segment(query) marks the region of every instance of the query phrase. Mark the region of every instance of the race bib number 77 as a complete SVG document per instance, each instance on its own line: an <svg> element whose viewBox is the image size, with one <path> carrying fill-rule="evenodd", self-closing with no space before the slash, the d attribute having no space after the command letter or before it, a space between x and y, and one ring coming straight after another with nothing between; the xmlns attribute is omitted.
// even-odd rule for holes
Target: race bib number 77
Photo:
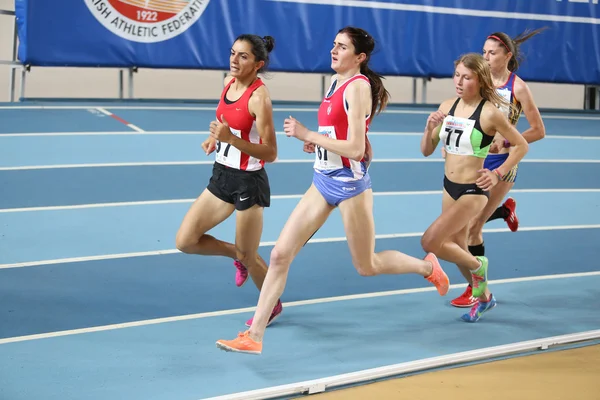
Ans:
<svg viewBox="0 0 600 400"><path fill-rule="evenodd" d="M474 150L471 141L471 137L474 127L475 121L463 118L448 116L444 121L439 136L447 153L458 155L474 155Z"/></svg>

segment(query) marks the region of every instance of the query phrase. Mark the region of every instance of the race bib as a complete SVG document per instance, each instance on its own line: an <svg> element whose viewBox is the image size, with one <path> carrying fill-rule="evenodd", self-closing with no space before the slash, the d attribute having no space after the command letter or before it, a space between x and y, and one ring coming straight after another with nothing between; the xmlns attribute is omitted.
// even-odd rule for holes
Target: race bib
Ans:
<svg viewBox="0 0 600 400"><path fill-rule="evenodd" d="M315 146L315 159L314 168L321 170L334 170L343 168L342 160L340 156L323 148L319 146ZM332 139L337 140L334 126L329 126L321 127L321 125L318 129L318 133L326 136Z"/></svg>
<svg viewBox="0 0 600 400"><path fill-rule="evenodd" d="M447 153L458 155L474 155L474 150L471 141L471 137L474 127L475 121L473 120L451 116L447 116L445 119L439 134L441 144L442 142Z"/></svg>
<svg viewBox="0 0 600 400"><path fill-rule="evenodd" d="M216 162L227 166L233 168L240 169L241 159L241 152L235 147L230 144L217 141L215 153L216 153ZM240 138L241 136L241 131L231 128L230 127L231 133Z"/></svg>

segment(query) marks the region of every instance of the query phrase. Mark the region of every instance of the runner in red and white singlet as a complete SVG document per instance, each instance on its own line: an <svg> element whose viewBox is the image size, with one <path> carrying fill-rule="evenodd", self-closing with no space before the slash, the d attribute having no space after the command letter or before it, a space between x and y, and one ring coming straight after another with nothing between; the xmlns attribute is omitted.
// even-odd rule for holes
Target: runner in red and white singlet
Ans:
<svg viewBox="0 0 600 400"><path fill-rule="evenodd" d="M375 253L375 233L372 209L373 197L368 169L372 154L367 137L368 126L374 116L385 108L389 95L379 75L369 69L368 63L375 44L373 37L361 28L345 27L338 32L331 51L331 67L337 74L333 77L330 90L320 106L318 118L319 132L312 132L291 116L284 121L284 130L288 136L295 137L305 142L305 151L315 152L313 183L290 216L273 249L267 275L250 329L232 340L218 340L216 346L224 350L256 354L261 354L263 336L273 308L284 290L290 265L307 240L322 226L335 208L339 207L354 266L360 275L399 274L415 273L424 277L435 286L441 295L445 295L449 288L449 281L434 254L430 253L422 260L393 250ZM323 255L324 260L335 255Z"/></svg>
<svg viewBox="0 0 600 400"><path fill-rule="evenodd" d="M264 168L265 162L273 162L277 156L277 148L271 100L267 89L258 75L268 67L269 55L274 46L274 39L269 36L263 37L245 34L238 37L231 48L230 61L230 75L225 79L223 91L216 112L216 119L210 123L210 137L201 145L207 156L215 151L215 162L208 186L193 204L184 218L176 237L176 246L180 251L192 254L225 256L233 259L236 270L236 286L241 287L250 276L260 291L267 272L267 264L258 254L263 224L263 209L270 206L270 187L268 177ZM206 233L229 217L236 210L236 237L235 244L221 241ZM281 302L277 302L273 307L269 324L282 312ZM252 321L247 321L248 327Z"/></svg>

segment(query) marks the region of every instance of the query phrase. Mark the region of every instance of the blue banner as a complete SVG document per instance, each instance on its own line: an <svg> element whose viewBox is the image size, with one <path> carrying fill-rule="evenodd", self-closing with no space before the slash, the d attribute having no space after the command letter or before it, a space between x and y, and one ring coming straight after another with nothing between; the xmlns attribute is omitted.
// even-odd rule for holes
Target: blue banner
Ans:
<svg viewBox="0 0 600 400"><path fill-rule="evenodd" d="M330 50L337 31L347 25L358 26L370 32L376 39L378 46L372 58L372 68L383 75L427 77L450 77L453 71L453 62L460 54L471 51L480 52L487 35L500 30L514 37L527 29L550 28L522 45L525 60L518 72L526 81L589 84L600 84L600 24L598 0L462 0L449 7L447 0L343 0L59 0L15 0L19 39L19 60L26 64L42 66L80 66L203 69L229 69L229 48L237 35L244 33L273 36L276 41L270 68L274 71L330 73Z"/></svg>

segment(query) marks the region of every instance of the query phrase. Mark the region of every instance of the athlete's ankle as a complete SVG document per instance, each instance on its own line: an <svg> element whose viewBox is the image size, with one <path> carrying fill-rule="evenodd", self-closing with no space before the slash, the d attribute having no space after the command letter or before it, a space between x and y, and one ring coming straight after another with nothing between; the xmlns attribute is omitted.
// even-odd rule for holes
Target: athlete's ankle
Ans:
<svg viewBox="0 0 600 400"><path fill-rule="evenodd" d="M425 259L425 263L426 263L423 269L423 273L421 275L425 277L426 278L430 277L433 274L434 270L434 266L433 262L426 260Z"/></svg>
<svg viewBox="0 0 600 400"><path fill-rule="evenodd" d="M260 334L256 332L250 326L249 333L249 337L254 341L258 343L262 342L263 336L263 334Z"/></svg>
<svg viewBox="0 0 600 400"><path fill-rule="evenodd" d="M476 273L480 272L483 266L483 264L481 260L477 259L478 265L478 267L474 269L471 270L471 273Z"/></svg>

